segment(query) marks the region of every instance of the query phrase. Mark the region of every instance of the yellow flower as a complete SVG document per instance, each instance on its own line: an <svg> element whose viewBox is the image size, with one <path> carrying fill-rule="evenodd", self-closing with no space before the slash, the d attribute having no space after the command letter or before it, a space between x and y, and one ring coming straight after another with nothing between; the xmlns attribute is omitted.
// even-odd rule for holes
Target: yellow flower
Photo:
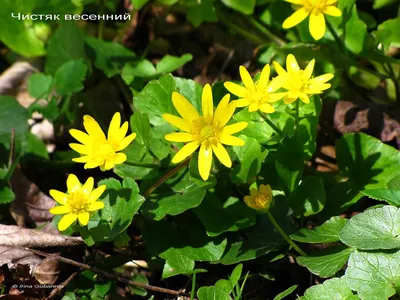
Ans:
<svg viewBox="0 0 400 300"><path fill-rule="evenodd" d="M232 82L225 82L224 85L227 90L233 94L239 97L236 104L237 107L244 107L249 106L249 112L253 112L259 110L265 113L273 113L275 110L270 103L275 102L283 98L286 93L275 93L282 85L281 80L275 80L269 81L270 71L270 66L267 64L262 71L259 80L254 83L253 79L244 66L240 66L239 70L241 78L244 84L244 86L239 85Z"/></svg>
<svg viewBox="0 0 400 300"><path fill-rule="evenodd" d="M103 208L105 203L96 200L102 195L106 188L106 186L102 185L93 190L94 185L94 181L93 177L89 177L82 187L78 178L74 175L70 174L67 179L67 185L68 193L64 193L53 189L49 191L50 195L61 205L50 209L50 213L57 215L58 214L65 214L58 223L58 228L61 232L73 224L78 219L80 224L83 226L87 225L90 217L90 213Z"/></svg>
<svg viewBox="0 0 400 300"><path fill-rule="evenodd" d="M120 128L121 120L121 115L117 111L114 115L110 123L108 131L107 138L98 123L90 115L85 115L83 124L87 133L74 129L69 131L72 136L82 144L75 143L71 143L70 147L82 155L81 157L72 160L79 163L85 163L84 169L86 169L99 167L103 171L112 169L115 165L123 163L127 158L124 153L116 153L126 148L136 137L136 132L126 136L128 129L128 122L125 122Z"/></svg>
<svg viewBox="0 0 400 300"><path fill-rule="evenodd" d="M228 153L223 145L239 146L243 146L244 142L239 138L232 135L242 130L247 126L247 122L240 122L230 125L226 125L231 118L236 108L235 102L229 102L231 96L225 95L218 105L215 112L213 106L213 99L211 86L208 84L203 88L202 99L202 116L200 116L196 109L181 94L174 92L172 95L172 100L175 107L182 118L169 114L163 114L163 118L171 124L184 132L167 134L164 138L169 141L187 143L172 159L172 163L178 163L188 157L200 147L199 153L198 164L199 172L204 181L208 179L212 164L213 154L227 167L231 167L232 163Z"/></svg>
<svg viewBox="0 0 400 300"><path fill-rule="evenodd" d="M333 78L333 74L329 73L313 78L312 75L315 63L315 58L310 62L304 70L300 69L295 57L291 54L288 54L286 61L286 70L284 70L280 64L274 61L273 63L279 78L281 76L284 82L283 87L287 92L283 103L289 104L295 101L299 98L306 104L310 103L309 95L320 94L325 90L330 88L332 85L326 82Z"/></svg>
<svg viewBox="0 0 400 300"><path fill-rule="evenodd" d="M243 197L245 202L249 207L259 211L266 211L270 208L273 203L272 188L268 185L261 184L258 190L254 188L250 190L250 194L251 195Z"/></svg>
<svg viewBox="0 0 400 300"><path fill-rule="evenodd" d="M337 0L284 0L294 4L296 11L284 21L283 26L284 30L295 26L301 22L310 15L309 28L310 32L312 36L315 40L319 40L324 36L326 28L325 19L324 15L328 15L336 17L340 17L342 13L336 6Z"/></svg>

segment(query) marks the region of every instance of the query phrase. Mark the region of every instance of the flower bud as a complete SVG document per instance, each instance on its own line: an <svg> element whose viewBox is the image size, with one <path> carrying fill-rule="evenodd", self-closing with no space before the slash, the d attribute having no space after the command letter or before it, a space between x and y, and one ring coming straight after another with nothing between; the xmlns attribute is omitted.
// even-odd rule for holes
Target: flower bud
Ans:
<svg viewBox="0 0 400 300"><path fill-rule="evenodd" d="M250 194L249 196L245 196L244 199L245 203L251 208L255 209L255 210L264 212L269 210L272 207L273 203L273 199L272 190L270 186L271 185L267 185L261 184L258 190L256 189L251 189Z"/></svg>

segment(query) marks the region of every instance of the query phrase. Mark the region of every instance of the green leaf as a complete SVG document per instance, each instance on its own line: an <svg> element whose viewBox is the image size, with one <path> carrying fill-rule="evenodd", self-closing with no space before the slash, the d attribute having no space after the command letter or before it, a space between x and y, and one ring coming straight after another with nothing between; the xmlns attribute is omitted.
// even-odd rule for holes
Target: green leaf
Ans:
<svg viewBox="0 0 400 300"><path fill-rule="evenodd" d="M255 6L255 0L249 0L245 1L241 0L221 0L225 5L229 7L246 15L249 15L253 13Z"/></svg>
<svg viewBox="0 0 400 300"><path fill-rule="evenodd" d="M31 75L28 82L28 91L31 96L38 99L43 98L47 98L47 97L50 93L53 87L53 80L51 76L50 75L46 75L42 73L36 73L32 75Z"/></svg>
<svg viewBox="0 0 400 300"><path fill-rule="evenodd" d="M182 66L186 63L192 60L193 56L190 54L185 54L180 57L173 56L169 55L166 55L157 63L156 68L157 73L161 75L162 74L170 73L176 70Z"/></svg>
<svg viewBox="0 0 400 300"><path fill-rule="evenodd" d="M135 296L136 295L144 297L147 295L147 290L143 288L135 286L129 286L129 287ZM144 275L139 273L139 274L134 275L132 278L133 281L139 282L143 284L149 284L148 278Z"/></svg>
<svg viewBox="0 0 400 300"><path fill-rule="evenodd" d="M111 77L115 75L120 74L123 68L126 63L135 59L135 54L120 44L115 42L104 41L90 36L86 36L85 40L88 50L87 52L89 57L94 61L95 66L104 72L107 77Z"/></svg>
<svg viewBox="0 0 400 300"><path fill-rule="evenodd" d="M370 209L351 218L347 224L343 228L340 232L340 238L343 243L351 247L355 247L359 249L368 250L400 248L400 209L392 206L385 206L378 208Z"/></svg>
<svg viewBox="0 0 400 300"><path fill-rule="evenodd" d="M172 103L171 96L176 87L174 78L170 75L165 75L158 80L154 80L148 83L142 91L136 95L134 103L134 107L138 110L143 113L147 113L149 117L150 121L154 126L158 126L167 122L162 118L162 114L166 113L178 115Z"/></svg>
<svg viewBox="0 0 400 300"><path fill-rule="evenodd" d="M327 280L322 284L317 285L311 287L307 289L302 299L307 300L333 300L331 299L340 300L355 300L359 298L352 293L351 289L347 286L345 277L335 278Z"/></svg>
<svg viewBox="0 0 400 300"><path fill-rule="evenodd" d="M135 138L135 142L137 142L149 148L152 137L150 123L148 115L140 112L141 111L137 111L131 116L130 121L130 125L132 132L136 133L137 137Z"/></svg>
<svg viewBox="0 0 400 300"><path fill-rule="evenodd" d="M19 10L16 1L5 0L1 1L0 20L0 40L8 47L12 50L26 57L33 57L45 55L45 46L43 40L37 37L34 29L31 25L29 20L18 20L17 18L13 18L11 14L18 15Z"/></svg>
<svg viewBox="0 0 400 300"><path fill-rule="evenodd" d="M289 197L289 202L295 216L299 217L302 216L308 216L316 214L320 212L323 208L326 201L325 191L323 182L321 178L314 176L310 176L305 178L304 178L300 184Z"/></svg>
<svg viewBox="0 0 400 300"><path fill-rule="evenodd" d="M302 176L304 167L303 149L299 143L295 139L291 138L285 138L282 142L278 147L278 149L275 163L276 169L280 177L284 184L285 191L289 194L296 188Z"/></svg>
<svg viewBox="0 0 400 300"><path fill-rule="evenodd" d="M227 241L222 237L217 237L211 238L206 235L202 226L195 218L192 218L184 222L177 222L176 220L174 225L166 221L162 221L149 223L144 226L143 234L143 238L146 242L149 253L154 256L158 256L167 260L170 256L183 255L195 261L216 261L221 258L225 250Z"/></svg>
<svg viewBox="0 0 400 300"><path fill-rule="evenodd" d="M132 4L133 4L133 8L136 10L140 10L143 6L149 2L149 0L131 0Z"/></svg>
<svg viewBox="0 0 400 300"><path fill-rule="evenodd" d="M243 130L240 133L250 138L254 138L261 144L268 143L275 131L256 113L250 113L247 108L242 110L235 114L234 113L233 119L237 122L243 121L248 122L248 126Z"/></svg>
<svg viewBox="0 0 400 300"><path fill-rule="evenodd" d="M367 33L367 27L365 23L359 18L356 5L353 5L351 12L351 15L345 24L345 38L344 42L346 47L351 51L355 53L360 53L363 49L364 45L364 41L366 37Z"/></svg>
<svg viewBox="0 0 400 300"><path fill-rule="evenodd" d="M205 227L208 235L211 236L216 236L224 232L236 231L253 226L256 222L256 215L255 211L249 208L241 201L237 198L232 197L228 198L225 202L221 201L211 193L207 193L202 203L194 209L195 214L197 215Z"/></svg>
<svg viewBox="0 0 400 300"><path fill-rule="evenodd" d="M373 5L373 9L379 9L385 7L394 3L398 2L400 0L375 0Z"/></svg>
<svg viewBox="0 0 400 300"><path fill-rule="evenodd" d="M324 243L335 242L340 240L339 235L341 229L345 226L348 221L348 219L343 218L336 216L330 219L321 225L311 230L304 228L295 233L289 236L294 240L305 243Z"/></svg>
<svg viewBox="0 0 400 300"><path fill-rule="evenodd" d="M58 68L55 74L55 84L56 90L59 95L66 96L82 90L84 88L83 83L86 77L87 67L82 59L78 60L72 60L65 63Z"/></svg>
<svg viewBox="0 0 400 300"><path fill-rule="evenodd" d="M400 169L396 166L400 164L400 152L394 148L383 143L379 140L363 133L357 133L353 134L348 134L336 142L336 152L338 165L343 176L349 178L347 181L336 184L331 189L327 191L327 200L324 209L320 214L325 217L331 216L333 214L339 214L358 201L362 196L359 191L365 190L386 188L390 180L395 177L400 175Z"/></svg>
<svg viewBox="0 0 400 300"><path fill-rule="evenodd" d="M187 210L198 206L202 201L205 195L206 191L205 189L200 189L196 186L195 186L184 191L183 194L175 194L171 196L165 197L158 200L156 199L147 200L143 208L143 209L147 215L151 216L152 219L157 220L162 220L165 216L170 215L172 216L180 214ZM160 197L164 196L161 193Z"/></svg>
<svg viewBox="0 0 400 300"><path fill-rule="evenodd" d="M86 56L84 46L84 37L83 33L79 27L74 22L70 21L65 21L67 22L62 22L58 30L54 34L50 40L48 45L47 54L47 58L45 68L47 74L54 74L60 66L69 61L74 60L85 59Z"/></svg>
<svg viewBox="0 0 400 300"><path fill-rule="evenodd" d="M29 113L31 116L33 112L37 112L43 115L43 117L51 121L53 121L57 119L61 110L58 107L57 99L56 98L52 98L47 104L47 105L43 106L41 103L35 102L30 105L28 109Z"/></svg>
<svg viewBox="0 0 400 300"><path fill-rule="evenodd" d="M364 195L376 200L385 201L390 204L396 206L400 206L400 190L396 189L373 189L371 190L365 190L361 192Z"/></svg>
<svg viewBox="0 0 400 300"><path fill-rule="evenodd" d="M162 275L162 279L165 279L176 275L183 274L188 274L192 273L193 270L195 265L195 262L191 259L183 255L179 254L176 254L178 255L168 257L164 266Z"/></svg>
<svg viewBox="0 0 400 300"><path fill-rule="evenodd" d="M227 292L217 287L212 286L208 287L207 287L202 286L197 292L197 296L199 300L217 300L215 299L222 300L232 300L232 299Z"/></svg>
<svg viewBox="0 0 400 300"><path fill-rule="evenodd" d="M134 62L128 63L125 65L122 71L122 77L128 85L132 83L132 82L135 77L144 78L150 78L157 77L157 74L156 69L152 63L148 60L143 58Z"/></svg>
<svg viewBox="0 0 400 300"><path fill-rule="evenodd" d="M400 34L398 30L398 29L400 25L400 17L394 19L388 20L380 24L377 29L378 30L373 33L376 35L377 40L383 44L384 48L387 51L391 45L392 46L398 47L400 44Z"/></svg>
<svg viewBox="0 0 400 300"><path fill-rule="evenodd" d="M231 175L233 182L238 183L251 183L255 181L259 172L260 172L262 163L267 155L268 151L262 149L261 145L253 138L249 138L244 135L241 135L240 138L245 142L245 146L238 146L232 147L233 152L235 153L240 164L236 166L232 169Z"/></svg>
<svg viewBox="0 0 400 300"><path fill-rule="evenodd" d="M340 246L336 247L332 247L307 256L300 256L296 259L299 265L305 267L312 273L320 277L325 278L332 277L344 266L348 259L350 255L355 249L344 246Z"/></svg>
<svg viewBox="0 0 400 300"><path fill-rule="evenodd" d="M15 139L17 146L25 139L29 129L28 122L28 113L26 109L19 104L17 100L11 97L7 96L0 96L0 145L2 145L8 150L10 145L11 130L14 129L15 131Z"/></svg>
<svg viewBox="0 0 400 300"><path fill-rule="evenodd" d="M0 204L4 204L12 202L15 199L15 195L11 189L7 186L6 186L1 183L0 184Z"/></svg>
<svg viewBox="0 0 400 300"><path fill-rule="evenodd" d="M297 289L298 285L294 285L288 288L284 291L280 293L275 297L274 298L273 300L280 300L291 294Z"/></svg>
<svg viewBox="0 0 400 300"><path fill-rule="evenodd" d="M395 294L399 286L400 275L400 251L394 252L369 252L355 251L350 256L345 276L349 287L357 292L361 299L387 299Z"/></svg>
<svg viewBox="0 0 400 300"><path fill-rule="evenodd" d="M225 291L229 294L234 290L240 279L242 272L243 268L243 264L238 264L234 269L228 280L225 279L221 279L216 282L214 286L221 289Z"/></svg>
<svg viewBox="0 0 400 300"><path fill-rule="evenodd" d="M204 22L215 22L217 21L217 17L215 9L212 0L203 0L199 3L196 3L196 5L193 5L188 8L187 13L187 17L190 22L196 27L200 25Z"/></svg>

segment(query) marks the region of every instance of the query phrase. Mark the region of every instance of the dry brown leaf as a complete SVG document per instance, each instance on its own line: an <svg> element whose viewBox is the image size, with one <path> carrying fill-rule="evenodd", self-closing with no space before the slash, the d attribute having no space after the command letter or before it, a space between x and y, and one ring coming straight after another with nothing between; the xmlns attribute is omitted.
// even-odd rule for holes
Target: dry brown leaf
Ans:
<svg viewBox="0 0 400 300"><path fill-rule="evenodd" d="M33 254L28 250L5 246L0 246L0 266L7 264L9 268L14 268L18 265L29 265L32 275L42 260L37 256Z"/></svg>
<svg viewBox="0 0 400 300"><path fill-rule="evenodd" d="M29 75L37 71L34 66L27 62L16 62L9 68L3 72L0 76L0 94L9 94L23 83Z"/></svg>
<svg viewBox="0 0 400 300"><path fill-rule="evenodd" d="M55 206L55 201L40 190L37 185L36 185L25 177L19 166L15 171L11 179L11 185L16 197L10 206L11 213L17 224L21 227L27 227L27 224L39 226L52 220L53 216L49 211L49 209ZM56 229L53 233L57 233Z"/></svg>
<svg viewBox="0 0 400 300"><path fill-rule="evenodd" d="M4 225L0 224L0 245L4 246L15 247L29 247L33 248L38 247L70 246L78 245L84 243L80 237L75 237L65 236L43 232L43 231L32 229L21 228L17 226L9 225Z"/></svg>
<svg viewBox="0 0 400 300"><path fill-rule="evenodd" d="M34 273L34 276L37 281L41 284L54 284L57 280L60 274L60 270L59 269L60 265L60 261L58 259L49 257L42 260L42 261L37 267Z"/></svg>

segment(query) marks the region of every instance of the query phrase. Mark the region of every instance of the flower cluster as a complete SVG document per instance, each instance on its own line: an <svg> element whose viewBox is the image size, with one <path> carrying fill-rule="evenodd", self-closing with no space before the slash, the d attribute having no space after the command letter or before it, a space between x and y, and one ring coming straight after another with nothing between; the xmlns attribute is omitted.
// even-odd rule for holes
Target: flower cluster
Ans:
<svg viewBox="0 0 400 300"><path fill-rule="evenodd" d="M328 15L336 17L340 17L343 13L335 6L338 0L286 0L284 1L292 3L296 11L284 21L283 26L284 30L295 26L301 22L309 16L310 17L309 26L309 30L312 36L316 40L321 39L324 35L326 30L325 15Z"/></svg>
<svg viewBox="0 0 400 300"><path fill-rule="evenodd" d="M172 163L179 163L191 156L198 148L198 167L199 173L203 180L208 180L211 170L214 156L225 166L229 168L233 165L225 146L244 146L244 141L235 135L247 127L247 122L230 122L237 107L247 107L250 112L259 111L272 114L275 110L272 103L283 99L284 103L289 104L299 99L305 103L310 103L309 96L321 93L330 87L329 80L333 78L333 74L326 74L313 78L315 60L310 61L304 70L300 68L294 56L289 54L286 60L286 70L276 62L273 63L278 76L270 80L270 66L266 64L257 80L253 79L249 73L242 65L239 69L244 86L231 82L225 82L224 86L231 93L237 96L237 100L230 101L230 94L226 94L214 109L212 89L209 84L205 85L202 92L200 113L181 93L172 92L172 102L179 116L171 114L162 114L163 118L180 131L165 135L166 141L186 143L172 158ZM86 132L71 128L70 133L79 143L71 143L70 147L82 156L72 160L84 164L85 169L95 168L99 167L102 172L112 169L115 165L124 163L128 157L122 152L136 137L136 133L127 134L128 130L128 122L124 122L121 127L121 113L115 113L110 123L106 136L97 121L86 114L83 119L83 125ZM49 211L54 214L64 214L58 225L59 230L65 230L77 220L81 226L87 225L90 217L94 212L104 207L104 203L98 200L105 190L104 184L93 190L95 180L91 177L82 185L76 176L72 174L67 179L67 193L54 190L50 190L50 195L60 204ZM261 184L259 190L251 189L251 195L244 198L247 205L258 210L268 210L272 204L272 194L270 186Z"/></svg>

